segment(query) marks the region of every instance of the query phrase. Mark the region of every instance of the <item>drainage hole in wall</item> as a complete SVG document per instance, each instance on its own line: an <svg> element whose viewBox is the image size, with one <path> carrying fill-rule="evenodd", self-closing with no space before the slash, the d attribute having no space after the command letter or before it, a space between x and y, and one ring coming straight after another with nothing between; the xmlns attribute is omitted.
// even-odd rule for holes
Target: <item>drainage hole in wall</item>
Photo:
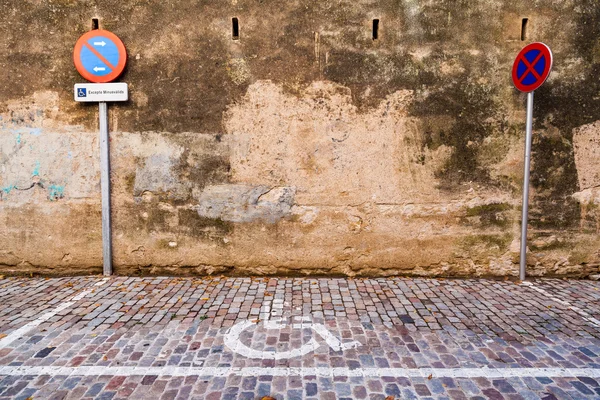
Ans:
<svg viewBox="0 0 600 400"><path fill-rule="evenodd" d="M372 38L373 40L377 40L379 35L379 19L373 19L372 24Z"/></svg>
<svg viewBox="0 0 600 400"><path fill-rule="evenodd" d="M99 22L98 18L92 18L92 30L96 30L99 29Z"/></svg>
<svg viewBox="0 0 600 400"><path fill-rule="evenodd" d="M527 34L529 18L524 18L522 19L521 36L521 41L525 41L527 38Z"/></svg>
<svg viewBox="0 0 600 400"><path fill-rule="evenodd" d="M239 23L238 18L234 18L236 17L232 18L232 39L235 40L239 40Z"/></svg>

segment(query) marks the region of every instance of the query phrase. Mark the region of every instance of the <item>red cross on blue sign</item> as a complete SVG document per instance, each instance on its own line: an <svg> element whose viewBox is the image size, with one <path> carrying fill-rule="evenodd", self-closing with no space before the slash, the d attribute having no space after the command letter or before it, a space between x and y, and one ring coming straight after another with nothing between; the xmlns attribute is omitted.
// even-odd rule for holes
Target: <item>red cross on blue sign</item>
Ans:
<svg viewBox="0 0 600 400"><path fill-rule="evenodd" d="M553 58L552 53L549 47L543 43L537 42L529 45L522 49L517 56L513 66L512 76L515 87L522 92L531 92L537 89L545 82L549 75L552 67Z"/></svg>

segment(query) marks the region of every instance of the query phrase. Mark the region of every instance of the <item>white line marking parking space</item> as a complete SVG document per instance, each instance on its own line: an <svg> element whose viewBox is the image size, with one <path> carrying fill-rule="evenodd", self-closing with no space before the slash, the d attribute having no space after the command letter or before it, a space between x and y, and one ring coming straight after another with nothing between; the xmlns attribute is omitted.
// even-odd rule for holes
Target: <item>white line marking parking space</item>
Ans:
<svg viewBox="0 0 600 400"><path fill-rule="evenodd" d="M555 297L550 293L545 290L538 287L531 282L525 281L527 282L522 282L522 285L527 286L549 298L551 300L565 306L579 314L585 320L591 324L596 327L600 327L600 320L596 319L586 312L578 307L574 306L567 302L563 300L559 299Z"/></svg>
<svg viewBox="0 0 600 400"><path fill-rule="evenodd" d="M26 334L33 329L65 309L70 307L78 301L82 299L93 291L95 287L104 285L111 278L103 278L102 280L96 283L91 287L82 291L68 299L64 302L60 304L55 308L43 314L35 320L28 323L12 332L0 340L0 349L4 348L25 335Z"/></svg>
<svg viewBox="0 0 600 400"><path fill-rule="evenodd" d="M155 367L131 367L87 366L72 367L50 366L0 366L0 376L48 375L53 376L140 376L151 375L177 377L196 376L204 377L249 376L269 375L274 376L308 376L329 377L333 376L360 377L385 377L432 378L498 378L521 377L568 377L572 378L582 376L593 378L600 378L600 368L452 368L360 368L352 369L345 367L312 367L308 368L290 367L246 367L242 368L228 367L177 367L173 366Z"/></svg>

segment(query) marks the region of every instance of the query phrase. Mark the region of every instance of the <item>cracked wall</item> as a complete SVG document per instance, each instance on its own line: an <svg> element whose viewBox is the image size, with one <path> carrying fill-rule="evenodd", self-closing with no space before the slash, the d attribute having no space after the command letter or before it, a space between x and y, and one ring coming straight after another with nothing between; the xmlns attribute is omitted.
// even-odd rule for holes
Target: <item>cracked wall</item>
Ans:
<svg viewBox="0 0 600 400"><path fill-rule="evenodd" d="M71 52L76 39L90 28L92 17L122 38L129 52L128 66L121 80L130 83L131 101L110 106L114 266L118 274L298 274L486 276L517 275L518 265L525 98L512 87L509 68L521 46L521 18L529 18L528 41L544 41L554 49L555 69L548 82L536 94L533 154L529 270L532 275L586 276L599 270L600 110L598 92L600 4L589 0L552 1L535 7L526 1L488 2L388 0L377 2L262 1L144 3L110 0L85 5L75 2L54 3L6 0L0 20L7 32L0 40L0 66L7 72L0 77L0 273L86 273L102 271L97 106L73 102L72 85L82 81L72 65ZM240 40L231 40L231 20L235 16L240 22ZM372 38L372 20L380 19L378 39Z"/></svg>

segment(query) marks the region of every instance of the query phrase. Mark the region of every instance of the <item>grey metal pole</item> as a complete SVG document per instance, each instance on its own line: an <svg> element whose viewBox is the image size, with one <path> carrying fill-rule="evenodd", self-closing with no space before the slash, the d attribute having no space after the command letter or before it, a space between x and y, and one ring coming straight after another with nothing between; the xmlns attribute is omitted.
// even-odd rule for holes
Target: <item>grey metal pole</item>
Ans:
<svg viewBox="0 0 600 400"><path fill-rule="evenodd" d="M108 122L107 103L100 101L99 106L100 145L101 186L102 208L102 230L103 252L103 272L106 277L112 275L112 259L111 236L111 231L110 194L110 170L109 147Z"/></svg>
<svg viewBox="0 0 600 400"><path fill-rule="evenodd" d="M521 281L525 280L526 274L526 267L527 263L526 259L527 247L527 232L528 216L529 194L530 168L530 162L532 142L533 103L534 96L534 92L529 92L527 98L526 140L523 191L522 212L521 241L520 258L520 279Z"/></svg>

